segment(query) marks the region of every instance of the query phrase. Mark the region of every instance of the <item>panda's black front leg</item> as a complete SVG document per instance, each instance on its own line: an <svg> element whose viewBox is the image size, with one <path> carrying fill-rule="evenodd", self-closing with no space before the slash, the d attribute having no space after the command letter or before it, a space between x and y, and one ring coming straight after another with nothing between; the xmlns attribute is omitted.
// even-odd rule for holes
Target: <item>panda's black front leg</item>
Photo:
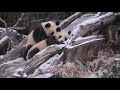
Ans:
<svg viewBox="0 0 120 90"><path fill-rule="evenodd" d="M38 48L35 48L29 52L28 55L28 59L32 58L34 55L40 51Z"/></svg>
<svg viewBox="0 0 120 90"><path fill-rule="evenodd" d="M45 37L47 37L45 32L44 31L44 30L41 25L40 26L34 29L33 33L33 37L36 43L37 43L45 39L47 38Z"/></svg>
<svg viewBox="0 0 120 90"><path fill-rule="evenodd" d="M28 45L26 48L23 56L24 60L27 60L26 57L29 50L32 46L33 45Z"/></svg>

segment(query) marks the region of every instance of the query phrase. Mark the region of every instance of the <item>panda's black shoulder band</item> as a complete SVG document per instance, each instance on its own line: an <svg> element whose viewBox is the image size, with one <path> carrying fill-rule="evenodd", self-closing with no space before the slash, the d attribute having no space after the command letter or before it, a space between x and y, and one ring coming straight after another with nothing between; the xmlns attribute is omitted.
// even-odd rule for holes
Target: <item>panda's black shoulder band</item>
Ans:
<svg viewBox="0 0 120 90"><path fill-rule="evenodd" d="M36 43L40 42L40 41L45 39L46 38L46 34L42 26L43 25L39 25L36 29L34 29L33 33L33 37Z"/></svg>

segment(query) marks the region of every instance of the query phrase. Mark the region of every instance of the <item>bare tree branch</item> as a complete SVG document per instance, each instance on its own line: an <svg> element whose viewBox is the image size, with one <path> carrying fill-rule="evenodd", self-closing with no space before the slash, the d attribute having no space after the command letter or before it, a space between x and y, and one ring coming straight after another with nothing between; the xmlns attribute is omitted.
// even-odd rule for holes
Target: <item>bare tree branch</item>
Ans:
<svg viewBox="0 0 120 90"><path fill-rule="evenodd" d="M6 34L9 38L9 33L6 21L4 21L4 20L0 18L0 20L4 25L6 29Z"/></svg>
<svg viewBox="0 0 120 90"><path fill-rule="evenodd" d="M17 26L22 19L25 14L23 12L20 17L16 23L11 29L13 29L11 31Z"/></svg>
<svg viewBox="0 0 120 90"><path fill-rule="evenodd" d="M4 20L0 18L0 21L5 25L6 31L6 35L9 37L10 41L8 42L8 46L7 50L8 52L11 48L12 46L13 48L13 42L11 38L10 34L13 30L19 23L22 19L25 14L23 12L21 16L16 23L12 28L8 28L7 25L6 21L4 21Z"/></svg>

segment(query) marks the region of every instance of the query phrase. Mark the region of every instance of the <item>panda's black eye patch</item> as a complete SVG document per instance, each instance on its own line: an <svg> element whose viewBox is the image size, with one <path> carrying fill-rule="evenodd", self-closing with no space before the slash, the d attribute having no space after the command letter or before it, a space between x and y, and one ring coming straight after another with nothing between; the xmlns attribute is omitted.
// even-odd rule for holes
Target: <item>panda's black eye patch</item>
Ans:
<svg viewBox="0 0 120 90"><path fill-rule="evenodd" d="M55 33L53 32L50 34L53 35Z"/></svg>
<svg viewBox="0 0 120 90"><path fill-rule="evenodd" d="M58 32L62 31L61 30L60 27L57 27L56 30Z"/></svg>
<svg viewBox="0 0 120 90"><path fill-rule="evenodd" d="M59 36L59 40L61 37L63 36Z"/></svg>
<svg viewBox="0 0 120 90"><path fill-rule="evenodd" d="M52 25L49 23L48 23L44 26L47 28L48 28Z"/></svg>

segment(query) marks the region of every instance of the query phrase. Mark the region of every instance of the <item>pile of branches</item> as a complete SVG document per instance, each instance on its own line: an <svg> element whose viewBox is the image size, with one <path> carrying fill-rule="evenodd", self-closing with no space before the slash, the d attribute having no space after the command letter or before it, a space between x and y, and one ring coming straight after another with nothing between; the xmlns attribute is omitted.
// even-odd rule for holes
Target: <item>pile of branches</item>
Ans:
<svg viewBox="0 0 120 90"><path fill-rule="evenodd" d="M119 23L120 17L119 13L109 12L98 12L94 13L88 12L90 13L82 12L76 12L71 16L61 22L59 26L63 29L67 31L71 31L71 34L69 38L65 43L65 44L56 45L52 45L47 47L43 50L38 53L31 59L27 61L26 61L20 56L23 51L24 53L24 49L23 47L26 43L27 38L25 36L19 44L13 47L11 47L5 55L1 55L0 58L0 77L2 77L9 78L7 77L14 78L18 77L23 78L40 78L61 77L68 77L66 78L74 77L78 77L82 78L87 77L95 77L99 76L96 73L102 69L99 67L103 67L107 63L109 63L105 61L111 61L112 57L112 61L116 60L115 54L119 54L120 50L119 51L120 45L119 39L120 30ZM0 47L3 47L5 42L12 41L11 36L7 33L10 31L12 32L16 25L16 23L11 29L11 30L8 29L6 24L3 20L6 26L6 36L1 39L0 42ZM24 14L23 13L17 23L20 21ZM7 39L11 39L9 40L7 41Z"/></svg>

